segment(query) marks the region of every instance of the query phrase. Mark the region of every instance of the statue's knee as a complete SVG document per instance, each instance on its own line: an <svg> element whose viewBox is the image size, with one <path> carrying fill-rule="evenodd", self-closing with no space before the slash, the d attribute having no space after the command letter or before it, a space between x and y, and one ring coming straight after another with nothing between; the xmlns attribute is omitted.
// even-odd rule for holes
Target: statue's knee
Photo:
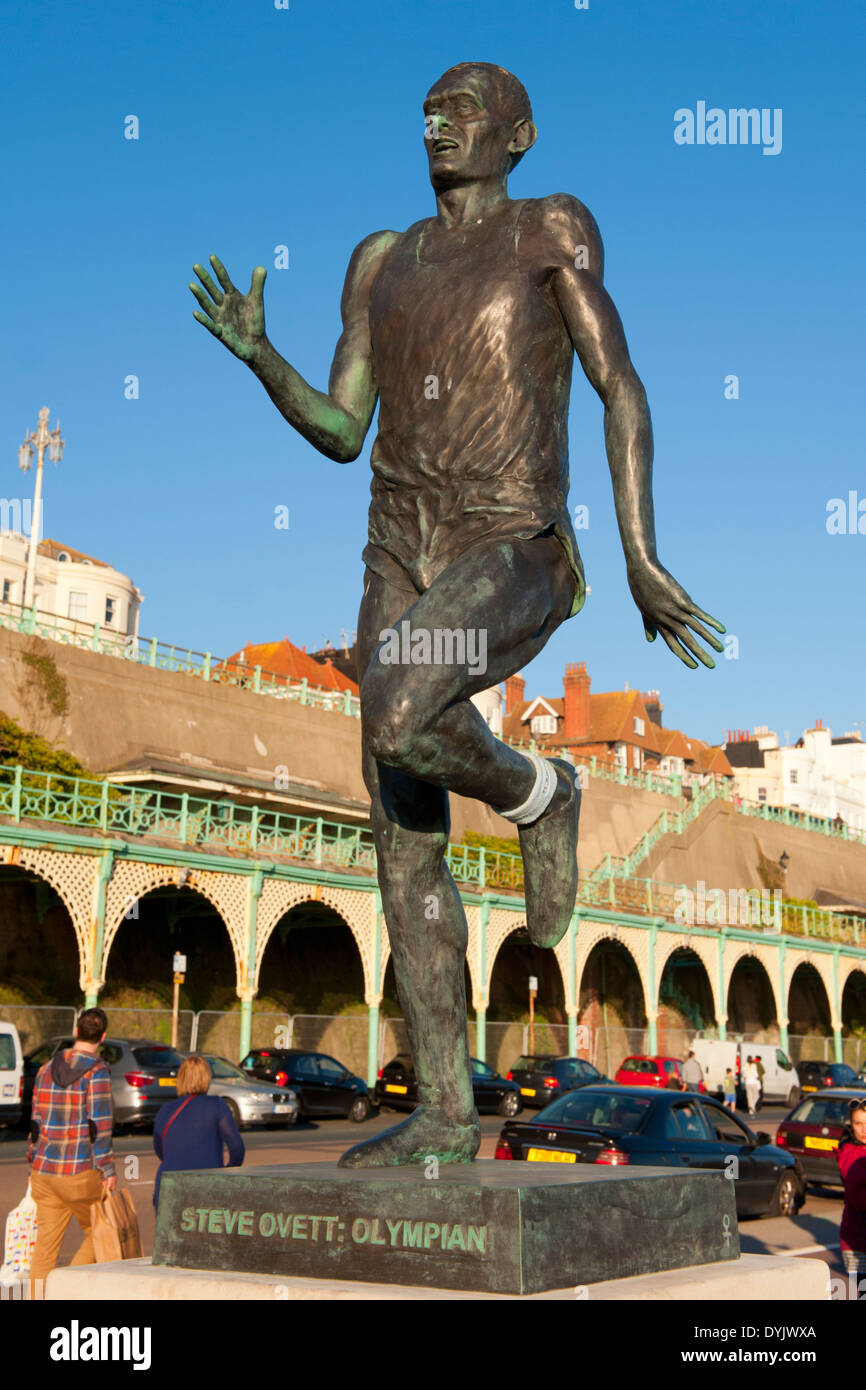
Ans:
<svg viewBox="0 0 866 1390"><path fill-rule="evenodd" d="M385 707L381 701L370 710L365 710L365 736L369 750L378 762L400 769L411 770L413 763L413 752L417 731L417 723L413 716L411 703L396 696Z"/></svg>

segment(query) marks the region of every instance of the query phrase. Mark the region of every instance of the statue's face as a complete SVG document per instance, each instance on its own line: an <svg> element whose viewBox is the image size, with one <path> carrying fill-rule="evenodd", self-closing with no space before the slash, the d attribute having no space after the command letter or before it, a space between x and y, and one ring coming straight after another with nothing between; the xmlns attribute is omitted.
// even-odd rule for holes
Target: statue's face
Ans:
<svg viewBox="0 0 866 1390"><path fill-rule="evenodd" d="M425 135L431 182L436 190L508 172L511 159L508 147L514 136L514 122L504 114L495 82L483 73L463 72L445 74L430 90L424 103Z"/></svg>

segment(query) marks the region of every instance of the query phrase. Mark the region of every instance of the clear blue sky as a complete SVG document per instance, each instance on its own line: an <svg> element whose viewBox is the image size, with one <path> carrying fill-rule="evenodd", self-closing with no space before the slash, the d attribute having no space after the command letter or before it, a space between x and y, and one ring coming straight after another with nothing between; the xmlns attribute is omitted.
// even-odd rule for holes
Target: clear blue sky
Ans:
<svg viewBox="0 0 866 1390"><path fill-rule="evenodd" d="M739 639L739 658L691 673L659 641L648 646L626 585L603 446L601 406L577 369L571 415L571 505L588 504L591 526L579 535L592 593L582 614L562 627L527 673L528 692L559 693L565 661L586 659L595 689L660 688L667 722L715 742L730 728L765 723L795 738L819 716L838 733L865 719L862 599L866 536L826 534L827 500L866 488L863 454L863 14L847 0L592 0L584 12L564 0L301 0L278 12L270 0L82 0L3 5L2 14L3 307L0 493L20 494L15 449L46 403L68 439L64 462L46 476L45 532L128 571L145 594L141 631L218 654L285 635L312 648L356 626L369 484L369 448L348 468L324 460L283 422L253 377L192 319L191 264L215 250L244 289L257 262L272 266L276 244L290 247L290 269L269 271L266 304L270 338L312 383L323 388L339 326L339 296L347 259L359 239L379 227L403 228L434 210L423 145L422 97L442 70L463 59L494 61L515 71L531 94L540 140L511 179L512 197L570 191L592 208L606 244L608 284L652 405L656 442L655 494L660 557L690 593ZM697 105L783 109L783 151L774 157L752 147L675 145L674 110ZM122 138L126 115L140 117L140 140ZM124 377L140 377L140 400L124 400ZM290 507L290 530L274 529L274 507ZM740 400L724 399L726 374L739 376Z"/></svg>

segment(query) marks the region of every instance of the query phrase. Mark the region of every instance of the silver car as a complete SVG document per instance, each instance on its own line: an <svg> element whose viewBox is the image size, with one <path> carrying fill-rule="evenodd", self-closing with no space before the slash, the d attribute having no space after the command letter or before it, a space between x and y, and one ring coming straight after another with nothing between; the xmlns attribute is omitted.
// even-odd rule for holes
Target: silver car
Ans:
<svg viewBox="0 0 866 1390"><path fill-rule="evenodd" d="M210 1054L201 1054L210 1065L212 1078L208 1094L225 1098L238 1127L263 1125L267 1127L287 1126L296 1123L299 1108L297 1097L294 1091L254 1079L226 1059Z"/></svg>

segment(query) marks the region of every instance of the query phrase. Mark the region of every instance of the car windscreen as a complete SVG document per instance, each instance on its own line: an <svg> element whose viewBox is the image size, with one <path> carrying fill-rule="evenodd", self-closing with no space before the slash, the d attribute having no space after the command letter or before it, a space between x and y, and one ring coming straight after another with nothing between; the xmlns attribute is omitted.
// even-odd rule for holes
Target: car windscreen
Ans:
<svg viewBox="0 0 866 1390"><path fill-rule="evenodd" d="M247 1079L239 1068L220 1058L208 1058L212 1076L217 1079L236 1079L240 1078L245 1080Z"/></svg>
<svg viewBox="0 0 866 1390"><path fill-rule="evenodd" d="M647 1118L653 1102L650 1098L644 1099L630 1095L595 1093L584 1089L561 1096L546 1107L539 1118L542 1123L558 1123L610 1127L630 1133L638 1133Z"/></svg>
<svg viewBox="0 0 866 1390"><path fill-rule="evenodd" d="M180 1066L184 1059L179 1053L170 1047L150 1046L139 1046L132 1049L133 1056L140 1066L154 1068L176 1068Z"/></svg>

